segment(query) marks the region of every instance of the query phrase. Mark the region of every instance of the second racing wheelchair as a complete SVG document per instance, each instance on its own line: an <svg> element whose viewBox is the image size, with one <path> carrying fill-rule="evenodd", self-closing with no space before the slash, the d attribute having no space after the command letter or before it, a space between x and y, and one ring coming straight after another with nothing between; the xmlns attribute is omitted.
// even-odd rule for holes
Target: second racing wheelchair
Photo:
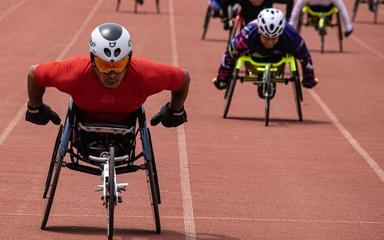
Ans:
<svg viewBox="0 0 384 240"><path fill-rule="evenodd" d="M299 18L297 29L300 33L302 26L310 26L314 28L318 32L320 36L321 46L321 53L324 53L325 37L327 33L327 28L332 27L330 28L337 27L339 46L339 51L341 52L343 51L343 47L342 43L343 39L343 35L339 10L336 6L332 5L324 7L325 6L315 6L305 5L303 8ZM335 20L332 19L335 18Z"/></svg>
<svg viewBox="0 0 384 240"><path fill-rule="evenodd" d="M160 218L158 205L161 203L158 179L150 132L147 126L144 108L141 107L130 115L126 123L122 125L89 122L82 116L84 115L70 98L67 114L64 125L60 125L56 139L49 168L44 190L43 197L46 200L43 218L41 224L41 230L46 228L54 198L60 174L62 168L67 168L73 170L82 172L101 177L101 184L97 186L97 191L101 192L102 203L106 210L107 216L107 231L108 239L113 239L114 221L114 210L116 205L122 202L121 192L125 190L127 183L119 183L116 177L120 174L135 172L141 170L146 171L147 180L154 220L155 232L160 234L161 230ZM140 151L137 145L141 145ZM67 155L69 159L64 159Z"/></svg>
<svg viewBox="0 0 384 240"><path fill-rule="evenodd" d="M239 80L241 83L248 82L256 85L259 96L265 100L265 126L269 126L270 112L270 103L276 92L277 83L283 83L285 84L292 83L297 113L299 122L303 120L301 106L301 102L303 101L302 90L296 60L293 56L289 55L279 57L280 60L269 62L262 62L250 55L244 55L237 60L233 75L226 89L225 94L226 103L223 116L225 119L227 117L236 84ZM289 76L285 73L286 65L289 67Z"/></svg>

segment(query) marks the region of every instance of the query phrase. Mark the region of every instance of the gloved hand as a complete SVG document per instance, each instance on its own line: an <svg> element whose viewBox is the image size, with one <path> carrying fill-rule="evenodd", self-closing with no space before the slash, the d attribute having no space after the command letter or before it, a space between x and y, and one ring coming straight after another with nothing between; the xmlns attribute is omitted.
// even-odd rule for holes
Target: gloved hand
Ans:
<svg viewBox="0 0 384 240"><path fill-rule="evenodd" d="M220 80L218 77L216 77L212 79L212 81L214 85L218 90L222 90L226 89L227 85L227 82L225 81Z"/></svg>
<svg viewBox="0 0 384 240"><path fill-rule="evenodd" d="M308 88L312 88L316 86L318 82L318 81L314 76L314 72L312 71L307 71L309 72L304 72L303 74L303 78L302 83L303 87Z"/></svg>
<svg viewBox="0 0 384 240"><path fill-rule="evenodd" d="M57 113L54 112L48 105L44 104L42 106L35 108L30 107L28 103L27 110L25 117L25 120L38 125L45 125L50 121L52 121L55 125L59 125L61 121L61 120Z"/></svg>
<svg viewBox="0 0 384 240"><path fill-rule="evenodd" d="M168 102L161 108L159 113L157 113L153 118L152 116L151 122L150 122L152 126L156 126L157 124L161 122L163 126L170 128L171 127L176 127L182 124L187 121L187 115L185 111L184 106L180 111L176 111L170 108L170 102Z"/></svg>
<svg viewBox="0 0 384 240"><path fill-rule="evenodd" d="M223 22L223 26L224 30L228 30L233 27L233 20L230 18L223 18L222 21Z"/></svg>

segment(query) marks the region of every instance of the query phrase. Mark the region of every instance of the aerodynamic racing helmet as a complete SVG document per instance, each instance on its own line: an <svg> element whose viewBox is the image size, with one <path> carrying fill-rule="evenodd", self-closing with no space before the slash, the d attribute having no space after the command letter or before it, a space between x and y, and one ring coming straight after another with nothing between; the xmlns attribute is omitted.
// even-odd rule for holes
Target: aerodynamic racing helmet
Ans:
<svg viewBox="0 0 384 240"><path fill-rule="evenodd" d="M257 18L258 31L263 35L268 38L275 38L279 36L283 33L285 26L285 18L284 14L281 10L273 8L266 8L260 12Z"/></svg>
<svg viewBox="0 0 384 240"><path fill-rule="evenodd" d="M93 63L101 73L108 73L112 71L119 73L123 71L127 65L130 59L132 52L132 44L131 37L127 29L118 24L114 23L106 23L96 27L92 32L90 37L89 44L90 52Z"/></svg>

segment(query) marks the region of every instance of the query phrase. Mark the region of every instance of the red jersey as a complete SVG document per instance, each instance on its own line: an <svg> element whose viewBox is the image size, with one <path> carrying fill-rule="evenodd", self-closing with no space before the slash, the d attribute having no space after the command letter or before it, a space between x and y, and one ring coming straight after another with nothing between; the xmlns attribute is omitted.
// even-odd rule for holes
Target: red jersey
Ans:
<svg viewBox="0 0 384 240"><path fill-rule="evenodd" d="M92 68L92 64L89 56L77 56L58 62L51 62L38 65L35 71L35 74L38 84L45 87L55 87L61 91L70 95L78 107L85 112L94 113L118 114L131 113L140 107L146 100L148 96L155 94L163 90L177 90L181 88L184 82L184 74L183 70L177 67L152 62L143 58L133 57L129 66L126 74L120 85L116 88L112 89L104 87L98 80Z"/></svg>

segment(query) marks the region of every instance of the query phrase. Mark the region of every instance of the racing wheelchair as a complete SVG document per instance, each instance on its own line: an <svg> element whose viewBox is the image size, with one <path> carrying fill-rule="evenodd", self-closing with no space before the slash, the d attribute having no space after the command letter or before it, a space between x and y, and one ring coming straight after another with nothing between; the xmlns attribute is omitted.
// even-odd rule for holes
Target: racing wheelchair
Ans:
<svg viewBox="0 0 384 240"><path fill-rule="evenodd" d="M373 20L374 24L377 24L378 19L379 7L380 4L384 4L384 0L355 0L353 8L352 22L353 21L355 20L360 3L367 3L369 7L370 11L371 11L374 13Z"/></svg>
<svg viewBox="0 0 384 240"><path fill-rule="evenodd" d="M239 58L236 63L232 78L227 86L224 98L226 99L226 103L224 111L223 118L227 118L236 83L238 80L242 83L246 82L250 82L257 86L258 95L265 100L265 126L268 126L269 122L270 104L271 99L274 97L276 90L276 83L282 83L287 84L292 81L297 112L299 121L302 121L303 117L302 118L301 102L303 101L302 90L296 60L292 55L282 56L279 60L271 62L261 62L252 56L244 55ZM285 76L285 66L288 65L290 74L290 77Z"/></svg>
<svg viewBox="0 0 384 240"><path fill-rule="evenodd" d="M321 53L324 53L325 34L327 34L326 27L337 27L338 35L339 47L339 51L342 52L343 50L342 39L343 41L343 35L339 10L336 6L332 5L327 7L321 6L313 6L305 5L303 8L299 18L297 30L300 33L302 26L311 26L315 28L318 32L320 36L321 40ZM333 21L333 15L336 15L336 19L337 20Z"/></svg>
<svg viewBox="0 0 384 240"><path fill-rule="evenodd" d="M228 14L228 41L226 42L230 42L230 41L233 37L235 33L234 30L235 32L236 19L240 16L241 8L237 3L235 6L230 5L227 10ZM221 22L225 23L224 22L224 18L223 20L221 9L219 10L214 7L213 3L209 1L208 5L204 19L203 29L202 40L204 40L206 36L211 18L220 18Z"/></svg>
<svg viewBox="0 0 384 240"><path fill-rule="evenodd" d="M134 0L134 13L137 13L138 6L139 4L143 4L143 0ZM161 0L155 0L156 4L156 9L157 13L160 13L160 3L159 1ZM121 0L117 0L116 11L118 12L120 8Z"/></svg>
<svg viewBox="0 0 384 240"><path fill-rule="evenodd" d="M161 203L158 179L150 132L146 124L145 112L143 106L130 115L129 119L126 124L122 125L97 123L85 121L82 113L70 98L67 114L64 125L60 125L53 151L43 194L45 201L45 205L43 217L41 224L41 229L45 229L48 221L60 174L62 167L101 177L101 184L97 186L97 191L101 192L101 200L107 211L107 231L108 239L113 239L114 219L114 210L116 205L122 202L121 192L126 190L128 183L117 183L117 177L119 174L135 172L141 170L146 170L147 180L155 226L155 230L158 235L161 231L160 217L158 205ZM142 145L141 151L137 154L136 144L139 137ZM64 159L65 155L69 155L69 160ZM140 159L144 161L136 161Z"/></svg>

